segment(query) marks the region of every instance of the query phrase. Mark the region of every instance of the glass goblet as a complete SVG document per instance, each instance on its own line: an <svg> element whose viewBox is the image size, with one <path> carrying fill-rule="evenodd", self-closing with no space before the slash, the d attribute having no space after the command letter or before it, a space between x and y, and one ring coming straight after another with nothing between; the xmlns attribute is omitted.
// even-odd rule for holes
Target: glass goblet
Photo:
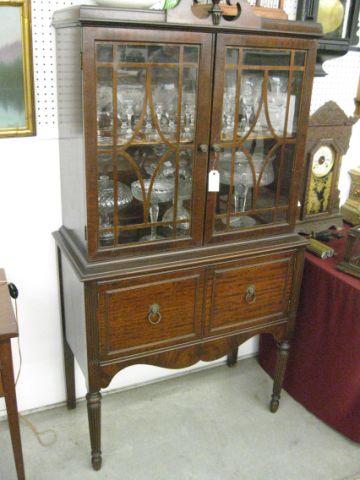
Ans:
<svg viewBox="0 0 360 480"><path fill-rule="evenodd" d="M150 193L150 202L149 213L151 225L151 234L142 237L141 241L154 241L164 238L157 234L157 226L153 223L157 223L159 214L159 204L169 202L173 195L174 187L173 182L165 178L158 178L153 183L151 192L149 192L151 179L147 179L143 180L145 195L146 198ZM139 180L132 183L131 190L134 197L138 200L144 203L145 200L141 186L141 182Z"/></svg>
<svg viewBox="0 0 360 480"><path fill-rule="evenodd" d="M269 78L270 90L268 93L269 107L270 113L273 123L275 133L279 134L283 134L285 115L285 108L284 108L286 101L286 79L281 77L272 76Z"/></svg>
<svg viewBox="0 0 360 480"><path fill-rule="evenodd" d="M234 213L245 212L249 191L254 185L253 173L248 159L242 151L235 152L235 161L233 179L233 191ZM230 185L231 179L231 166L232 154L228 152L220 157L219 171L221 176L221 182L226 185ZM252 227L257 223L252 217L246 216L231 217L230 223L231 227L236 228ZM274 156L269 161L262 175L260 182L260 186L270 185L274 180L274 172L272 163ZM257 182L263 165L264 157L258 153L252 156L256 179Z"/></svg>

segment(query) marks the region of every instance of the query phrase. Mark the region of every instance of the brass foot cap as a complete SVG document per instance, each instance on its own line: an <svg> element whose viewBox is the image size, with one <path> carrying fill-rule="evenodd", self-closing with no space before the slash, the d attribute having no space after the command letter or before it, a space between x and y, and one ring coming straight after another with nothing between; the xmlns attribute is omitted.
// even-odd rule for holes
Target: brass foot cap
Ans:
<svg viewBox="0 0 360 480"><path fill-rule="evenodd" d="M279 401L275 400L272 400L270 404L270 410L272 413L276 413L279 407Z"/></svg>
<svg viewBox="0 0 360 480"><path fill-rule="evenodd" d="M99 471L101 469L102 463L102 459L101 454L96 454L92 456L92 466L95 471Z"/></svg>

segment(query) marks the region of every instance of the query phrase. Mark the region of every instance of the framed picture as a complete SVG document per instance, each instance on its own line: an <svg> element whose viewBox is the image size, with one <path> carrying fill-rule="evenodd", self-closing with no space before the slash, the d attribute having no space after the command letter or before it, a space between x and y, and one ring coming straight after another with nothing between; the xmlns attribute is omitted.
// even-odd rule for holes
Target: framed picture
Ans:
<svg viewBox="0 0 360 480"><path fill-rule="evenodd" d="M33 78L32 57L31 28L30 0L0 0L0 118L0 137L5 137L35 135L35 121Z"/></svg>

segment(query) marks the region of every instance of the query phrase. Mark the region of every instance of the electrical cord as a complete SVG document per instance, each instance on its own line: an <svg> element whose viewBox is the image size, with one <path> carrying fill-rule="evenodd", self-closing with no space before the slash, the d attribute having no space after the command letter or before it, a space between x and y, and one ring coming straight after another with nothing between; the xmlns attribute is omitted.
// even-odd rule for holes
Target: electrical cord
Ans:
<svg viewBox="0 0 360 480"><path fill-rule="evenodd" d="M55 444L57 440L57 433L52 429L47 430L43 431L39 431L31 421L24 416L18 412L19 417L30 429L33 433L37 439L40 445L44 447L49 447ZM18 291L15 285L11 283L5 281L1 281L0 286L7 286L9 290L10 296L13 298L15 306L15 319L19 332L18 312L17 299L18 295ZM23 364L20 342L20 331L17 340L18 351L19 359L19 366L18 371L15 382L15 387L17 386L20 376L22 368L22 362ZM51 441L45 442L42 439L43 435L53 434L53 438Z"/></svg>

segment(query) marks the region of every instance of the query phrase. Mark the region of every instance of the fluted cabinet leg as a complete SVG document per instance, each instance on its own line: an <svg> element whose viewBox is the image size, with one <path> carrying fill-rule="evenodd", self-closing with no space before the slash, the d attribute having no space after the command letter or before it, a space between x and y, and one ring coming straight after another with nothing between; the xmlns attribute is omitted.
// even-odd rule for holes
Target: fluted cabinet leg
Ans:
<svg viewBox="0 0 360 480"><path fill-rule="evenodd" d="M278 344L277 357L274 378L273 391L270 406L270 410L273 414L278 410L280 398L281 391L285 374L288 357L290 348L290 344L287 340L283 342Z"/></svg>
<svg viewBox="0 0 360 480"><path fill-rule="evenodd" d="M101 392L91 392L86 395L87 402L89 425L91 446L92 466L94 470L100 470L102 462L101 449Z"/></svg>

